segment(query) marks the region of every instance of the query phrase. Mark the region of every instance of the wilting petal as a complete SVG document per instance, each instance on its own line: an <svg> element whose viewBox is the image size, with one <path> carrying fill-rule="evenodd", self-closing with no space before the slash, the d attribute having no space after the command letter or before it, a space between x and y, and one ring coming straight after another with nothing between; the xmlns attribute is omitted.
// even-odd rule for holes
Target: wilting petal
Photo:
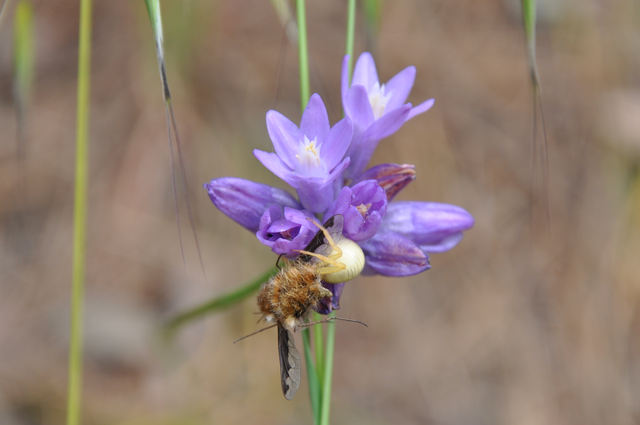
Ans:
<svg viewBox="0 0 640 425"><path fill-rule="evenodd" d="M417 274L430 268L429 257L414 243L406 237L391 231L386 231L381 229L374 237L363 242L359 243L365 254L366 264L368 268L380 274L390 276L407 276Z"/></svg>
<svg viewBox="0 0 640 425"><path fill-rule="evenodd" d="M303 138L303 135L296 125L283 115L276 111L270 109L266 115L267 130L274 147L275 152L286 165L291 169L295 169L297 162L295 157L300 143Z"/></svg>
<svg viewBox="0 0 640 425"><path fill-rule="evenodd" d="M332 292L333 296L324 298L320 302L316 307L316 311L320 314L329 314L332 310L336 310L340 309L339 301L343 290L346 283L333 284L324 282L321 284L326 288Z"/></svg>
<svg viewBox="0 0 640 425"><path fill-rule="evenodd" d="M387 209L387 213L383 221L382 228L392 231L405 236L417 244L428 248L427 252L443 252L450 249L462 239L462 232L473 227L475 220L467 211L462 208L448 204L424 202L409 202L391 202Z"/></svg>
<svg viewBox="0 0 640 425"><path fill-rule="evenodd" d="M320 96L316 93L311 96L311 97L303 113L299 130L311 140L315 138L319 141L325 140L328 135L330 126L329 120L325 106Z"/></svg>
<svg viewBox="0 0 640 425"><path fill-rule="evenodd" d="M412 108L407 118L407 120L411 119L417 115L425 112L430 109L433 105L434 103L434 99L430 99L426 101L417 106Z"/></svg>
<svg viewBox="0 0 640 425"><path fill-rule="evenodd" d="M300 208L301 206L291 194L284 190L238 178L226 177L213 180L209 183L205 183L204 187L208 192L210 198L216 207L226 215L244 227L253 232L258 230L261 216L272 205Z"/></svg>
<svg viewBox="0 0 640 425"><path fill-rule="evenodd" d="M394 76L386 85L386 92L392 94L386 105L386 110L393 110L403 105L406 101L413 86L416 74L416 68L413 66L409 66Z"/></svg>
<svg viewBox="0 0 640 425"><path fill-rule="evenodd" d="M385 191L389 202L405 187L416 178L415 166L410 164L399 164L388 163L375 166L367 170L353 181L355 184L365 180L374 179Z"/></svg>
<svg viewBox="0 0 640 425"><path fill-rule="evenodd" d="M355 66L351 85L363 85L368 91L379 81L374 59L369 52L363 52L360 56Z"/></svg>

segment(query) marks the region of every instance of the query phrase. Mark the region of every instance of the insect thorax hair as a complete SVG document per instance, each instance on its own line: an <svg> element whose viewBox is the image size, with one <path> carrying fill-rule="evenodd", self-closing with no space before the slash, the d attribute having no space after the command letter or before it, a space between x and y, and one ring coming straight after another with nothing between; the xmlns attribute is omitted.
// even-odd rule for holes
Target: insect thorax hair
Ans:
<svg viewBox="0 0 640 425"><path fill-rule="evenodd" d="M299 261L293 261L288 264L267 282L263 285L258 296L258 305L261 311L268 319L273 319L293 331L300 324L306 321L307 317L321 299L332 295L330 291L322 286L317 264Z"/></svg>

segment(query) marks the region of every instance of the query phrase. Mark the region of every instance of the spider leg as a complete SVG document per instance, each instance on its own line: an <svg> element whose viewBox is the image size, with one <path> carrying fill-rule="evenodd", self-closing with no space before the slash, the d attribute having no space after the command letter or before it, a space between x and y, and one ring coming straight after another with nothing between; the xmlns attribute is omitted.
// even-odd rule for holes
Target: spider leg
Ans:
<svg viewBox="0 0 640 425"><path fill-rule="evenodd" d="M323 274L327 274L339 271L346 269L346 265L342 262L336 261L338 259L331 258L332 256L328 257L323 255L302 250L295 250L298 252L311 256L318 258L326 264L330 264L327 266L321 267L318 269L318 273Z"/></svg>
<svg viewBox="0 0 640 425"><path fill-rule="evenodd" d="M333 260L340 258L342 255L342 251L337 245L325 227L317 223L313 220L308 218L309 222L310 221L320 229L323 233L324 234L327 241L330 245L335 253L330 255L328 258L335 259Z"/></svg>

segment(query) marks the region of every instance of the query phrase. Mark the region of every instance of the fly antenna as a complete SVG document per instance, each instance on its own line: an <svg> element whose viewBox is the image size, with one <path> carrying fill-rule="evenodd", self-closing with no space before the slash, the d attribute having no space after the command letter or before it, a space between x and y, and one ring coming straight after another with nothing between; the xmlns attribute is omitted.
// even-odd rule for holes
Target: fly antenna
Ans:
<svg viewBox="0 0 640 425"><path fill-rule="evenodd" d="M273 325L267 327L242 337L234 341L233 344L234 344L240 341L249 337L257 334L264 331L274 327L278 325L277 324L273 324Z"/></svg>

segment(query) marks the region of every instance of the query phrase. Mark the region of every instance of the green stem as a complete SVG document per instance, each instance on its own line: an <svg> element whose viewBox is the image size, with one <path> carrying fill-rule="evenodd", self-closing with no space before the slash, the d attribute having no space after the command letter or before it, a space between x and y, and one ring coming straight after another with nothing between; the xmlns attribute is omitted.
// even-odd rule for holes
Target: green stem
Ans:
<svg viewBox="0 0 640 425"><path fill-rule="evenodd" d="M348 0L347 21L346 48L346 54L349 55L348 67L348 71L349 81L352 73L353 61L354 41L355 35L356 0Z"/></svg>
<svg viewBox="0 0 640 425"><path fill-rule="evenodd" d="M324 339L322 326L318 325L314 327L314 336L315 358L316 370L319 377L322 377L324 374L324 351L323 349L324 345L323 341ZM313 313L313 321L316 322L322 319L318 313ZM320 381L320 389L322 392L322 381Z"/></svg>
<svg viewBox="0 0 640 425"><path fill-rule="evenodd" d="M332 374L334 354L335 336L335 320L327 322L326 350L325 357L324 374L322 378L322 386L323 392L321 398L321 408L320 425L328 425L329 423L332 380ZM335 317L335 311L328 316Z"/></svg>
<svg viewBox="0 0 640 425"><path fill-rule="evenodd" d="M308 328L303 330L303 340L305 360L307 367L307 375L309 387L310 399L313 414L314 424L318 425L320 421L320 398L321 394L318 377L313 361L311 357L310 334L311 330Z"/></svg>
<svg viewBox="0 0 640 425"><path fill-rule="evenodd" d="M80 5L79 57L78 72L76 158L74 209L73 264L73 281L70 334L69 357L69 368L67 425L79 425L81 417L81 399L83 351L83 310L86 246L87 200L88 186L88 132L89 110L92 5L91 0L81 0Z"/></svg>
<svg viewBox="0 0 640 425"><path fill-rule="evenodd" d="M303 112L310 97L310 88L307 39L306 15L305 8L305 0L296 0L296 6L298 26L298 36L299 60L300 82L301 108Z"/></svg>

